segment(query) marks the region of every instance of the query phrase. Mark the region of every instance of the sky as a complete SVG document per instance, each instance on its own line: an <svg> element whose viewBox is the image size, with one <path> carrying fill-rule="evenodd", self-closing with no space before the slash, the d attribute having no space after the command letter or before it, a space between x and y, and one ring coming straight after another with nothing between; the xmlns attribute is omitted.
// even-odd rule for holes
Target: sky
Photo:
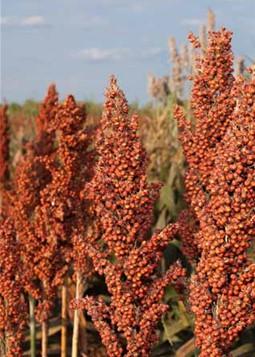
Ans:
<svg viewBox="0 0 255 357"><path fill-rule="evenodd" d="M147 92L147 79L149 72L158 76L167 75L170 71L170 64L167 46L169 36L174 36L179 44L185 43L188 32L198 33L201 24L205 22L209 7L216 13L218 27L224 26L234 31L233 48L236 56L244 56L249 60L255 58L255 0L2 0L1 17L1 100L22 102L28 98L39 100L43 98L49 84L54 81L62 98L71 93L79 100L93 100L102 102L106 85L111 74L115 74L129 101L137 101L144 103L149 100Z"/></svg>

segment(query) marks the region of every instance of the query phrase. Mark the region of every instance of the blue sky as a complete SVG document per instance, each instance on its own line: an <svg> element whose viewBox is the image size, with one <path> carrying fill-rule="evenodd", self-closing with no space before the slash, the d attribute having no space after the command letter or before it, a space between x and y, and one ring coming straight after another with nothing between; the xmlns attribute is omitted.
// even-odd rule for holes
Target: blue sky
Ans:
<svg viewBox="0 0 255 357"><path fill-rule="evenodd" d="M3 0L1 15L1 99L21 102L28 98L41 99L49 83L56 82L61 98L72 92L77 99L89 99L102 101L104 91L109 75L113 73L117 75L120 84L130 101L137 100L144 102L148 100L147 91L147 74L166 75L170 70L167 47L168 36L174 35L179 43L185 43L187 33L191 31L198 32L201 23L205 20L208 7L216 13L218 27L223 25L234 31L233 46L236 55L242 55L255 58L255 0L105 0Z"/></svg>

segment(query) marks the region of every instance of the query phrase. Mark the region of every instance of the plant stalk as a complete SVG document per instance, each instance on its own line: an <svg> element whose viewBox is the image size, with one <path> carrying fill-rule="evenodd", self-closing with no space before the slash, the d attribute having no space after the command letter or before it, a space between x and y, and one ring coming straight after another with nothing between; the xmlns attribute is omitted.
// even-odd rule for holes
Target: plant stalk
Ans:
<svg viewBox="0 0 255 357"><path fill-rule="evenodd" d="M72 346L72 357L78 357L78 349L79 331L79 310L75 308L74 313L73 329ZM76 279L76 287L75 298L78 299L80 298L81 273L77 272Z"/></svg>
<svg viewBox="0 0 255 357"><path fill-rule="evenodd" d="M62 287L61 295L62 295L61 317L62 322L61 325L61 357L67 357L67 288L66 281Z"/></svg>
<svg viewBox="0 0 255 357"><path fill-rule="evenodd" d="M33 298L34 297L29 296L29 305L30 323L30 356L32 357L36 357L36 334L35 315L35 302Z"/></svg>
<svg viewBox="0 0 255 357"><path fill-rule="evenodd" d="M47 354L48 350L47 352L48 342L48 328L47 321L43 321L41 327L42 325L42 339L41 343L42 353L42 357L47 357Z"/></svg>

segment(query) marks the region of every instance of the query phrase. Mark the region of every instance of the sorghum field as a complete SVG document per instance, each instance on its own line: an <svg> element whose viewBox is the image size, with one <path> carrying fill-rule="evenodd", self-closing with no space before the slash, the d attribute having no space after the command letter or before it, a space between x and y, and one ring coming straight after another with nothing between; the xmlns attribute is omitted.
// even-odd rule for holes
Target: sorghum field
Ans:
<svg viewBox="0 0 255 357"><path fill-rule="evenodd" d="M148 84L153 103L143 106L129 105L116 77L110 77L103 104L77 102L72 95L60 102L55 84L50 84L43 102L26 101L23 105L2 103L0 114L0 317L0 355L7 357L34 356L129 357L250 357L255 356L255 80L255 69L234 57L232 51L232 32L225 28L216 29L214 14L209 10L208 22L199 36L188 34L189 44L179 49L173 38L168 42L172 65L171 75L160 78L151 75Z"/></svg>

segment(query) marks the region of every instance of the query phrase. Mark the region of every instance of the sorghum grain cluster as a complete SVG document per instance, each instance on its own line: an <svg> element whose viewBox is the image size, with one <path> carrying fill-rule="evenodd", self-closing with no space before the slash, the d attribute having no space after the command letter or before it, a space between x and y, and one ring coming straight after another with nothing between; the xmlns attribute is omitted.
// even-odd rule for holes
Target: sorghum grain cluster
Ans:
<svg viewBox="0 0 255 357"><path fill-rule="evenodd" d="M129 357L148 356L153 345L157 339L156 332L156 326L162 315L169 307L162 302L164 289L170 282L174 282L185 275L184 269L177 263L173 266L161 277L158 267L164 250L177 230L177 225L167 226L162 232L157 231L150 237L149 230L152 224L153 206L158 196L159 184L148 184L146 174L147 158L138 136L138 116L128 117L128 105L123 93L117 85L116 79L112 77L106 93L106 98L102 120L96 140L96 148L98 155L98 160L92 180L86 187L84 191L91 200L92 209L98 224L99 233L98 240L93 245L87 244L86 251L92 260L96 271L105 277L106 284L110 295L110 303L105 302L102 298L87 297L73 303L74 307L85 308L91 316L93 321L101 336L109 356L116 357L125 356Z"/></svg>

